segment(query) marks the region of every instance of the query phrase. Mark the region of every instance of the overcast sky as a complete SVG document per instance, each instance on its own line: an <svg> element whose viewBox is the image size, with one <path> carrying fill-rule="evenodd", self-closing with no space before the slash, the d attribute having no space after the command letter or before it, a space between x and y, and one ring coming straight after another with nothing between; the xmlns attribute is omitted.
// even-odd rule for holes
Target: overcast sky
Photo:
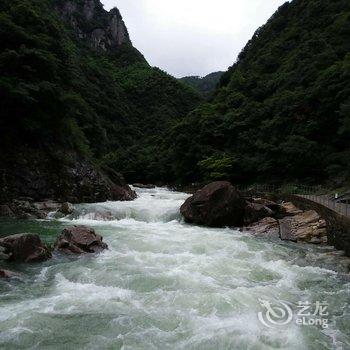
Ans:
<svg viewBox="0 0 350 350"><path fill-rule="evenodd" d="M189 75L198 75L203 76L214 71L225 70L236 60L238 54L259 26L263 25L268 19L286 0L150 0L102 0L107 10L113 7L118 7L124 19L135 47L141 51L151 65L158 67L177 77Z"/></svg>

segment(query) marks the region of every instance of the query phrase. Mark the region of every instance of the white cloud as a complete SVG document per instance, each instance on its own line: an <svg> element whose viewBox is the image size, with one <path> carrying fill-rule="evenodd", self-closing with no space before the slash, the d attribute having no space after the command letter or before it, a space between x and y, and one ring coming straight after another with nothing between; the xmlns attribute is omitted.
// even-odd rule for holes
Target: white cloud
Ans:
<svg viewBox="0 0 350 350"><path fill-rule="evenodd" d="M269 18L285 0L153 0L102 0L106 9L118 7L122 14L130 33L134 46L142 52L151 65L157 66L166 71L178 77L189 75L205 75L216 70L226 70L235 60L238 54L259 26L265 23Z"/></svg>

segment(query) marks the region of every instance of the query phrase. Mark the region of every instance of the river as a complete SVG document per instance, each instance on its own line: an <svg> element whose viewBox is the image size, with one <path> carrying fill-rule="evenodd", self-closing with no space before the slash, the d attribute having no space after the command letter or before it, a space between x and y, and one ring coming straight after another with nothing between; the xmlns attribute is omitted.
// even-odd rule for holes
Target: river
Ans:
<svg viewBox="0 0 350 350"><path fill-rule="evenodd" d="M54 254L53 259L44 263L28 265L22 264L6 266L22 273L22 278L9 281L0 280L0 349L204 349L295 349L350 349L350 285L340 258L330 248L304 245L253 237L231 229L214 229L185 224L179 215L179 208L188 195L161 188L151 190L138 190L138 199L132 202L113 202L79 205L73 215L64 218L33 221L2 221L0 233L38 232L47 243L52 243L63 227L74 224L91 226L104 237L110 249L100 254L79 257ZM327 316L323 315L328 327L309 324L300 325L296 321L299 302L309 302L313 309L320 303L326 302ZM293 318L264 325L258 314L266 321L269 309L261 305L262 301L270 302L276 312L285 304L287 311L293 310Z"/></svg>

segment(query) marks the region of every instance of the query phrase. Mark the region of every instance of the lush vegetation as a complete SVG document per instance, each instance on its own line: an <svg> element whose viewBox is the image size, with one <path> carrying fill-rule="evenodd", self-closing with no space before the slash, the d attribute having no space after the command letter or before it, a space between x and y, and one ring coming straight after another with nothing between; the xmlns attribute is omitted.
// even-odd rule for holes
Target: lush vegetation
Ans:
<svg viewBox="0 0 350 350"><path fill-rule="evenodd" d="M218 86L220 79L224 73L220 71L218 72L211 73L204 77L194 76L189 76L181 78L180 81L182 81L189 85L201 93L202 97L205 99L210 99L214 93Z"/></svg>
<svg viewBox="0 0 350 350"><path fill-rule="evenodd" d="M265 25L257 30L254 36L240 54L236 63L222 76L219 89L210 103L203 104L172 129L166 148L171 150L170 156L174 177L186 183L211 179L225 178L237 183L298 181L307 183L331 180L340 183L349 180L350 168L350 2L346 0L295 0L283 5Z"/></svg>
<svg viewBox="0 0 350 350"><path fill-rule="evenodd" d="M199 106L200 97L196 89L207 95L216 83L220 73L201 79L194 77L179 81L156 68L151 68L140 53L127 41L117 48L104 50L93 49L83 34L108 24L108 14L97 0L95 15L89 22L82 16L85 0L73 0L77 6L74 21L63 20L56 6L62 6L67 2L44 0L2 0L0 4L0 98L2 115L0 121L1 170L9 165L18 168L27 166L38 149L53 157L57 168L73 152L91 158L96 164L123 172L128 181L179 183L228 179L236 183L269 182L319 182L331 179L343 184L350 177L350 148L350 4L348 0L295 0L282 6L268 22L258 30L240 54L236 63L223 75L213 97Z"/></svg>
<svg viewBox="0 0 350 350"><path fill-rule="evenodd" d="M59 157L58 161L65 161L66 154L73 151L93 159L96 164L108 165L127 174L129 180L145 180L157 173L158 150L163 134L198 104L200 97L194 90L158 69L150 67L140 53L132 47L131 42L126 42L114 50L97 50L92 48L87 38L93 28L107 26L108 14L96 0L94 16L88 21L83 17L85 0L73 0L77 7L72 19L64 20L57 7L64 8L68 2L44 0L2 0L0 4L0 96L2 115L0 120L1 168L11 165L15 166L15 158L28 158L28 154L39 150ZM79 27L79 37L75 27Z"/></svg>

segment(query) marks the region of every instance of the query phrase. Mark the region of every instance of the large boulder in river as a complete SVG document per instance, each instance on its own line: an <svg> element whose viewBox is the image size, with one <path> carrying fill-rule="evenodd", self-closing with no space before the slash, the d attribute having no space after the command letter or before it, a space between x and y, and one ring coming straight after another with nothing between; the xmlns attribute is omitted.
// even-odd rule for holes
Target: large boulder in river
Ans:
<svg viewBox="0 0 350 350"><path fill-rule="evenodd" d="M9 261L24 262L28 263L45 261L51 258L51 254L49 250L43 243L40 238L37 234L18 234L9 236L0 239L0 246L5 250L2 254L7 255Z"/></svg>
<svg viewBox="0 0 350 350"><path fill-rule="evenodd" d="M238 226L242 225L246 203L240 192L233 187L231 183L223 181L211 183L195 193L192 197L188 198L184 204L182 205L180 210L186 221L186 222L213 227Z"/></svg>
<svg viewBox="0 0 350 350"><path fill-rule="evenodd" d="M94 229L84 226L75 226L64 229L55 242L55 249L62 252L66 253L75 254L96 253L108 248L107 244L103 242L103 238L99 235L95 233Z"/></svg>

